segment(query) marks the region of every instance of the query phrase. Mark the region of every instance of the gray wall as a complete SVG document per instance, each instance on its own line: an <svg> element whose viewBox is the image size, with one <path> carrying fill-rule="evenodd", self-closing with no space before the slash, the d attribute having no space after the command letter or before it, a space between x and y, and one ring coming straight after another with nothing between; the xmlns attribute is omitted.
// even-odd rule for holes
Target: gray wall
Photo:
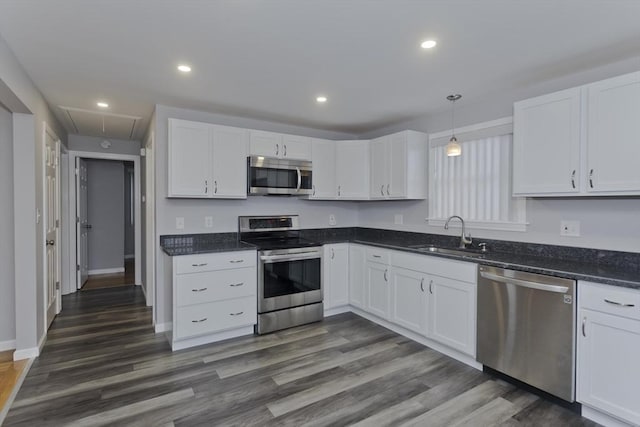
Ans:
<svg viewBox="0 0 640 427"><path fill-rule="evenodd" d="M122 161L118 161L87 159L88 185L88 220L92 227L89 233L89 271L119 268L124 268L124 166Z"/></svg>
<svg viewBox="0 0 640 427"><path fill-rule="evenodd" d="M124 162L124 240L124 255L133 258L135 254L135 225L131 215L132 211L132 205L135 206L132 202L132 188L134 181L134 162ZM135 212L133 212L134 216L135 219Z"/></svg>
<svg viewBox="0 0 640 427"><path fill-rule="evenodd" d="M0 106L0 199L3 203L0 203L0 351L11 345L7 341L15 341L15 295L13 231L14 227L13 180L12 114Z"/></svg>
<svg viewBox="0 0 640 427"><path fill-rule="evenodd" d="M69 150L78 151L109 153L119 154L140 155L140 141L132 140L122 140L110 138L106 138L112 144L109 149L102 148L100 144L106 139L96 137L70 134L68 138L69 142L68 143Z"/></svg>
<svg viewBox="0 0 640 427"><path fill-rule="evenodd" d="M530 224L525 232L513 232L478 230L471 230L472 237L554 244L636 252L640 251L640 222L637 217L640 210L640 197L633 198L527 199L527 220ZM640 70L640 57L592 69L498 94L492 94L490 99L470 101L466 103L464 98L456 104L456 127L478 123L512 115L512 107L514 101L548 93L635 71ZM428 215L428 201L401 202L369 202L359 204L358 221L360 226L396 229L443 234L456 234L455 230L448 232L442 229L426 225L425 219ZM450 109L446 111L375 131L363 136L367 138L387 134L398 130L409 129L433 133L449 129L451 125ZM581 237L563 237L559 236L561 220L577 220L581 222ZM394 214L404 214L404 226L394 225ZM443 99L443 106L447 107L447 101Z"/></svg>
<svg viewBox="0 0 640 427"><path fill-rule="evenodd" d="M303 201L296 198L252 197L246 200L166 199L167 187L168 118L174 118L271 131L331 139L353 139L354 135L345 134L284 125L276 123L226 116L157 105L155 115L156 216L156 236L167 234L227 232L237 231L237 216L242 215L299 214L301 218L301 228L327 227L330 213L336 216L338 226L353 226L357 224L357 205L353 202L329 202ZM157 251L156 263L157 303L157 321L164 324L170 317L170 285L163 281L162 264L162 251ZM175 228L176 217L185 217L185 227L182 231ZM204 216L213 216L213 228L204 228Z"/></svg>

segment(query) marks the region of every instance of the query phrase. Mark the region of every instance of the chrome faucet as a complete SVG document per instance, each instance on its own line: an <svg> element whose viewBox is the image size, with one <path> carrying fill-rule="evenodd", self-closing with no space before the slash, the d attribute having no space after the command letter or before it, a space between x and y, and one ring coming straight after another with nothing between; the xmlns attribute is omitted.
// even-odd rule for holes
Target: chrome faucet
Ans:
<svg viewBox="0 0 640 427"><path fill-rule="evenodd" d="M451 215L447 220L444 226L444 230L449 228L449 223L452 219L456 218L460 220L462 227L461 238L459 247L462 249L466 249L466 245L472 243L472 239L470 234L465 234L465 224L463 218L457 215Z"/></svg>

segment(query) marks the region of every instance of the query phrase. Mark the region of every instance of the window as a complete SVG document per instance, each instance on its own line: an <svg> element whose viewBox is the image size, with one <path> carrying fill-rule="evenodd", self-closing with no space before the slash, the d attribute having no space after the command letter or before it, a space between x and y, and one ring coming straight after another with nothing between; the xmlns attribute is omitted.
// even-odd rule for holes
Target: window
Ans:
<svg viewBox="0 0 640 427"><path fill-rule="evenodd" d="M512 197L511 169L512 157L512 122L509 118L460 129L456 133L462 148L462 156L447 157L445 147L450 135L450 131L430 136L430 146L429 225L442 226L450 215L460 215L471 228L524 231L526 227L526 199Z"/></svg>

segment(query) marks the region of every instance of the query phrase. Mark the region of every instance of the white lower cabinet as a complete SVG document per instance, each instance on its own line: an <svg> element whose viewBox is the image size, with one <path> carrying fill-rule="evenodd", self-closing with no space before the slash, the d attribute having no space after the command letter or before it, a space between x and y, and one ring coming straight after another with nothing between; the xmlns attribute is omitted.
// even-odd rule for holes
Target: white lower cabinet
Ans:
<svg viewBox="0 0 640 427"><path fill-rule="evenodd" d="M165 257L166 277L171 278L173 290L172 304L173 308L173 327L168 336L173 350L199 345L249 333L257 320L257 257L255 251L231 252Z"/></svg>
<svg viewBox="0 0 640 427"><path fill-rule="evenodd" d="M386 320L389 318L389 298L390 294L389 269L389 265L370 261L366 261L366 283L368 286L366 305L366 310L371 313Z"/></svg>
<svg viewBox="0 0 640 427"><path fill-rule="evenodd" d="M579 309L577 327L577 400L583 405L596 410L613 417L635 425L640 425L640 394L637 389L640 382L640 369L637 365L640 355L640 291L586 282L579 282L578 291ZM607 423L599 418L600 423Z"/></svg>
<svg viewBox="0 0 640 427"><path fill-rule="evenodd" d="M349 247L349 304L360 309L366 309L366 281L365 277L366 273L366 248L360 245L350 244Z"/></svg>
<svg viewBox="0 0 640 427"><path fill-rule="evenodd" d="M323 273L324 299L324 310L345 306L349 304L349 243L337 244L325 245L323 254L324 264Z"/></svg>
<svg viewBox="0 0 640 427"><path fill-rule="evenodd" d="M424 273L401 268L393 267L391 275L391 321L412 331L424 335L427 333L427 297L425 285L428 275Z"/></svg>

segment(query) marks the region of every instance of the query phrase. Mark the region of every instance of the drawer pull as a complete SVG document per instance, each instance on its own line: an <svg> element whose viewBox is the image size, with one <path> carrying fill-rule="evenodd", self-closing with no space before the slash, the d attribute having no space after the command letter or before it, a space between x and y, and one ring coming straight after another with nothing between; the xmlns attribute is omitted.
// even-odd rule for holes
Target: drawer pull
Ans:
<svg viewBox="0 0 640 427"><path fill-rule="evenodd" d="M238 316L243 314L244 312L242 311L240 312L235 313L231 313L228 315L233 316Z"/></svg>
<svg viewBox="0 0 640 427"><path fill-rule="evenodd" d="M193 267L199 267L206 266L209 264L207 263L201 263L199 264L192 264Z"/></svg>
<svg viewBox="0 0 640 427"><path fill-rule="evenodd" d="M240 282L242 283L231 284L228 286L232 287L236 287L243 286L244 284L244 282Z"/></svg>
<svg viewBox="0 0 640 427"><path fill-rule="evenodd" d="M607 299L604 299L605 302L614 305L624 307L634 307L635 305L636 304L622 303L618 302Z"/></svg>
<svg viewBox="0 0 640 427"><path fill-rule="evenodd" d="M381 258L381 255L373 255L374 258Z"/></svg>
<svg viewBox="0 0 640 427"><path fill-rule="evenodd" d="M231 260L230 263L241 263L245 261L242 259L238 260Z"/></svg>
<svg viewBox="0 0 640 427"><path fill-rule="evenodd" d="M192 289L192 292L202 292L207 290L208 288L206 287L204 288L196 289Z"/></svg>
<svg viewBox="0 0 640 427"><path fill-rule="evenodd" d="M585 317L583 317L582 324L582 333L583 337L586 337L586 333L585 329L587 318Z"/></svg>
<svg viewBox="0 0 640 427"><path fill-rule="evenodd" d="M204 322L208 319L206 317L198 320L192 320L192 323L199 323Z"/></svg>

